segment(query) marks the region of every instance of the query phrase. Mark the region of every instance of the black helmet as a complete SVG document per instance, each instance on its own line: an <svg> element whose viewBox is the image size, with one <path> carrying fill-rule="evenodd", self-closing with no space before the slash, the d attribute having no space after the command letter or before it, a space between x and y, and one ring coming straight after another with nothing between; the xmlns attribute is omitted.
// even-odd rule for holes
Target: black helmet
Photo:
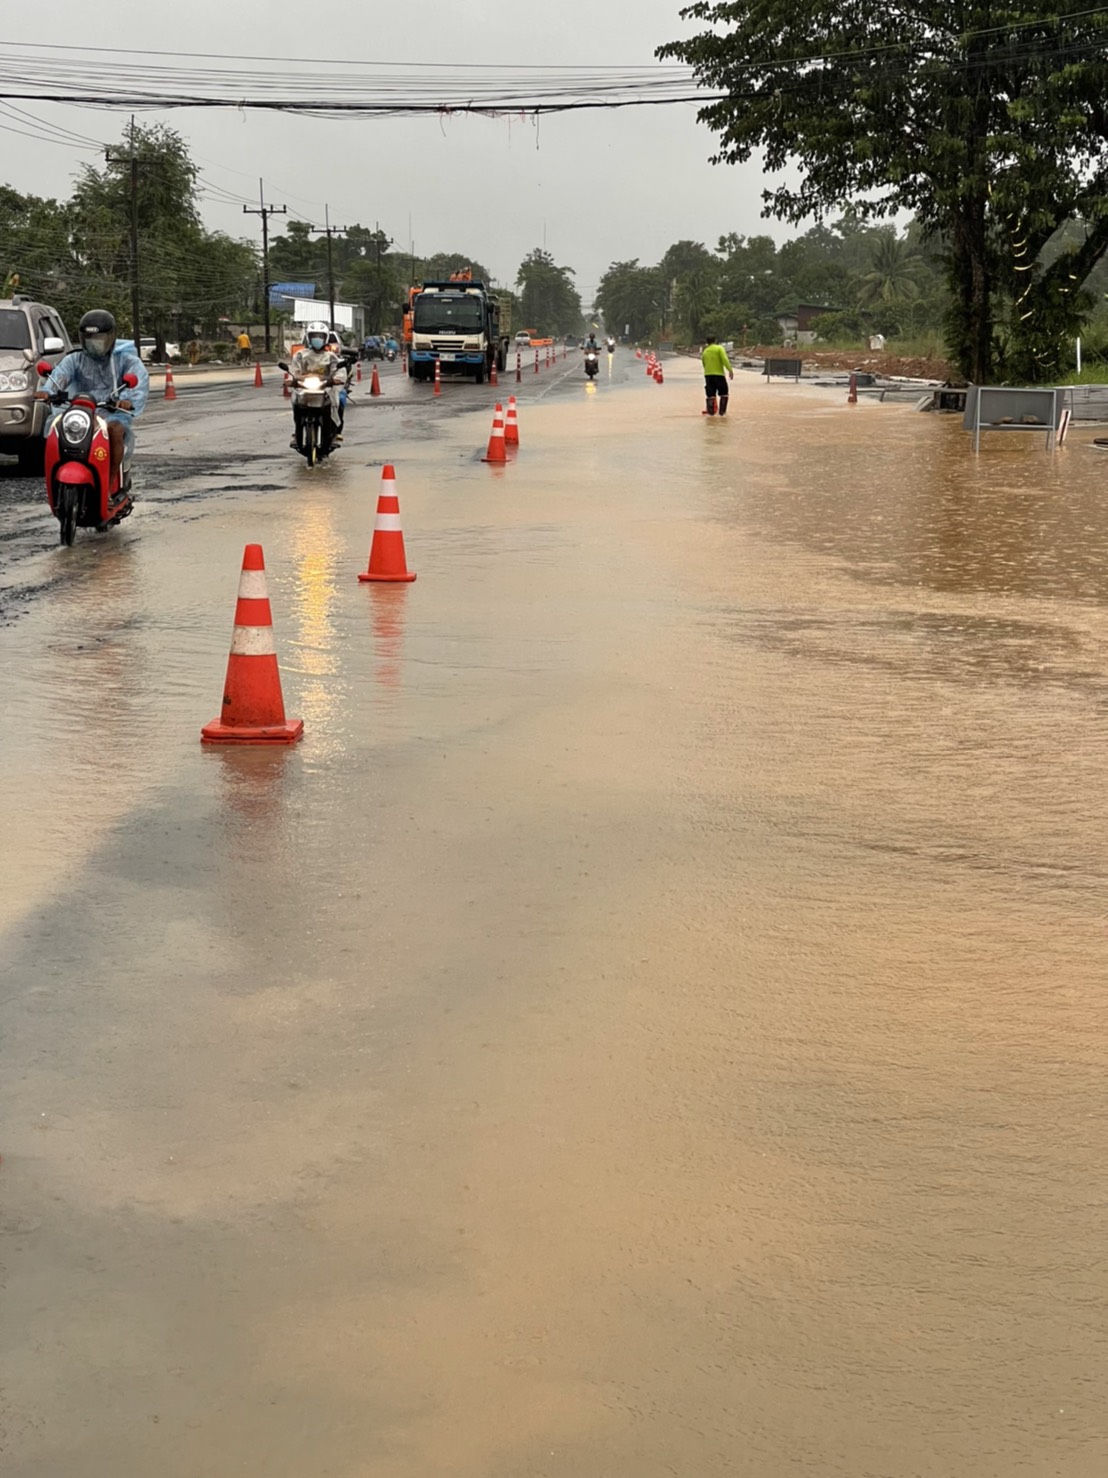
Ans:
<svg viewBox="0 0 1108 1478"><path fill-rule="evenodd" d="M105 359L109 357L116 343L116 323L113 315L106 310L91 310L83 316L80 322L78 336L82 349L95 359Z"/></svg>

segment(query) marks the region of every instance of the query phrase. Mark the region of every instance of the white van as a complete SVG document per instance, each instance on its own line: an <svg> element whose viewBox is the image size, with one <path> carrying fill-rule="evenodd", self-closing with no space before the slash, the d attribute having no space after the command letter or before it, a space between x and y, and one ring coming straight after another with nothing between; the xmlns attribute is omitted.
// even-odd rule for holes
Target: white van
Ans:
<svg viewBox="0 0 1108 1478"><path fill-rule="evenodd" d="M515 343L518 348L530 347L531 343L531 338L529 332L525 331L519 331L515 337Z"/></svg>

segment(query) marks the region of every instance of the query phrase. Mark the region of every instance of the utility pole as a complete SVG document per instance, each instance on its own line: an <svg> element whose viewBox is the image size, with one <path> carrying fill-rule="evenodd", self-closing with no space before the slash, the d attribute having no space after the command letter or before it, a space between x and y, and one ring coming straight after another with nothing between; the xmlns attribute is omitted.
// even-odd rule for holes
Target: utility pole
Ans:
<svg viewBox="0 0 1108 1478"><path fill-rule="evenodd" d="M256 214L261 217L263 242L263 303L265 351L269 355L271 347L270 304L269 298L270 286L268 259L268 219L270 215L287 214L287 206L266 206L264 199L264 190L263 181L259 179L259 195L260 207L256 209L243 205L243 213Z"/></svg>
<svg viewBox="0 0 1108 1478"><path fill-rule="evenodd" d="M327 262L330 314L330 326L334 329L335 311L335 287L333 257L333 235L345 235L347 228L331 227L329 220L329 206L325 206L325 228L308 227L311 234L326 234L327 240Z"/></svg>
<svg viewBox="0 0 1108 1478"><path fill-rule="evenodd" d="M132 329L136 353L141 356L139 269L138 196L138 172L139 164L135 144L135 118L132 114L130 126L130 156L115 157L106 152L106 162L110 164L128 163L130 167L130 243Z"/></svg>

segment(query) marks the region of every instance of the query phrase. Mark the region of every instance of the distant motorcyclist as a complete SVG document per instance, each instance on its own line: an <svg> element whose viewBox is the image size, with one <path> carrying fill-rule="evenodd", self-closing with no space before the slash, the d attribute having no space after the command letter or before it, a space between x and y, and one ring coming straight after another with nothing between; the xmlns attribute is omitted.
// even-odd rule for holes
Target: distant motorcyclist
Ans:
<svg viewBox="0 0 1108 1478"><path fill-rule="evenodd" d="M594 332L590 331L588 337L583 344L582 348L584 352L588 352L599 353L599 345Z"/></svg>
<svg viewBox="0 0 1108 1478"><path fill-rule="evenodd" d="M317 376L327 385L332 427L331 442L341 441L341 408L339 404L339 389L331 382L342 372L342 361L334 350L328 347L331 331L326 323L316 321L308 324L305 331L305 344L292 356L291 369L295 379L301 380L310 375ZM293 408L295 432L290 444L295 449L300 450L302 410L294 395Z"/></svg>
<svg viewBox="0 0 1108 1478"><path fill-rule="evenodd" d="M69 353L60 360L35 396L41 401L63 392L71 398L82 395L100 404L107 401L122 384L124 375L131 372L139 383L116 402L116 409L99 412L108 426L111 478L121 480L124 458L134 452L133 420L142 414L148 398L149 374L134 347L118 346L115 318L108 310L91 310L81 318L78 331L80 349ZM47 416L43 432L47 435L54 418Z"/></svg>

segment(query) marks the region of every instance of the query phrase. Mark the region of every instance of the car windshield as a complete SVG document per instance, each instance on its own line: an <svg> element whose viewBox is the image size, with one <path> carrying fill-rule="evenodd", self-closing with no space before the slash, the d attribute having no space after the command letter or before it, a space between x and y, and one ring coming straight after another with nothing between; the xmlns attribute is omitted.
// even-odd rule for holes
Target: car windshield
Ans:
<svg viewBox="0 0 1108 1478"><path fill-rule="evenodd" d="M1 309L0 314L0 350L27 349L31 348L31 340L29 326L26 315L18 309Z"/></svg>
<svg viewBox="0 0 1108 1478"><path fill-rule="evenodd" d="M469 295L450 296L436 294L423 296L416 299L414 325L415 331L422 333L455 333L479 330L482 326L482 309L478 299Z"/></svg>

